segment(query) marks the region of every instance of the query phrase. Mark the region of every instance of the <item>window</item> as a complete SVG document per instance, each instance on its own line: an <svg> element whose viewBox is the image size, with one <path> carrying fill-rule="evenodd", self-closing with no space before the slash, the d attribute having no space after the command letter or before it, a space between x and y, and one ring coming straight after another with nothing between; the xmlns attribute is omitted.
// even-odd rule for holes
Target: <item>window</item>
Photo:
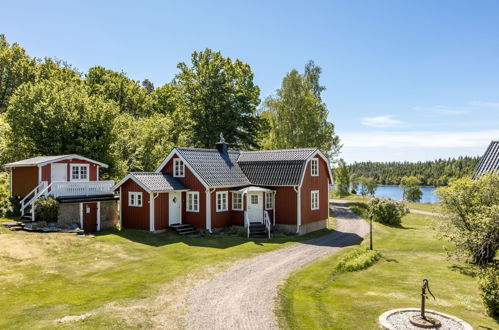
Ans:
<svg viewBox="0 0 499 330"><path fill-rule="evenodd" d="M251 204L256 205L258 204L258 195L251 195Z"/></svg>
<svg viewBox="0 0 499 330"><path fill-rule="evenodd" d="M187 211L192 212L199 212L199 192L187 192Z"/></svg>
<svg viewBox="0 0 499 330"><path fill-rule="evenodd" d="M228 193L226 192L217 192L216 194L217 198L216 211L218 212L227 211L228 209Z"/></svg>
<svg viewBox="0 0 499 330"><path fill-rule="evenodd" d="M233 192L232 195L232 209L235 210L243 210L242 195L241 193L237 192Z"/></svg>
<svg viewBox="0 0 499 330"><path fill-rule="evenodd" d="M129 192L129 206L136 207L142 207L142 192Z"/></svg>
<svg viewBox="0 0 499 330"><path fill-rule="evenodd" d="M311 191L311 209L314 210L318 210L319 208L319 191L317 190L313 190L315 191Z"/></svg>
<svg viewBox="0 0 499 330"><path fill-rule="evenodd" d="M274 200L273 202L274 197L273 193L268 192L266 193L265 194L265 202L266 200L265 209L268 210L272 210L273 208Z"/></svg>
<svg viewBox="0 0 499 330"><path fill-rule="evenodd" d="M88 181L88 179L89 165L85 164L81 165L71 165L71 181Z"/></svg>
<svg viewBox="0 0 499 330"><path fill-rule="evenodd" d="M184 177L185 175L185 166L182 160L178 159L174 159L174 171L173 176L176 177Z"/></svg>
<svg viewBox="0 0 499 330"><path fill-rule="evenodd" d="M311 175L314 176L318 176L319 174L319 160L317 158L313 158L311 161Z"/></svg>

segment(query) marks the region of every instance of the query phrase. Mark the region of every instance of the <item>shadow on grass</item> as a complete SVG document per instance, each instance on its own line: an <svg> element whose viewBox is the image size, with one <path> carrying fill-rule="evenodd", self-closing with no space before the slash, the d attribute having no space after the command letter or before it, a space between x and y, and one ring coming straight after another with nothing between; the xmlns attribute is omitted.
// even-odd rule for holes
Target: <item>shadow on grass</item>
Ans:
<svg viewBox="0 0 499 330"><path fill-rule="evenodd" d="M97 237L104 237L110 235L115 235L133 242L146 245L157 247L173 244L183 243L190 246L225 249L251 242L257 245L272 244L282 244L290 242L305 242L312 245L314 240L334 232L334 230L325 229L317 231L300 236L294 235L284 236L280 236L276 238L269 239L261 238L254 238L250 239L243 237L223 235L208 235L196 238L181 236L172 231L168 230L162 233L152 233L147 231L130 229L125 229L120 231L116 230L106 230L93 234ZM323 242L320 240L316 243L322 245Z"/></svg>
<svg viewBox="0 0 499 330"><path fill-rule="evenodd" d="M448 267L453 271L459 272L459 273L470 277L474 277L478 276L478 270L477 266L468 264L458 265L459 264L455 264L451 266Z"/></svg>

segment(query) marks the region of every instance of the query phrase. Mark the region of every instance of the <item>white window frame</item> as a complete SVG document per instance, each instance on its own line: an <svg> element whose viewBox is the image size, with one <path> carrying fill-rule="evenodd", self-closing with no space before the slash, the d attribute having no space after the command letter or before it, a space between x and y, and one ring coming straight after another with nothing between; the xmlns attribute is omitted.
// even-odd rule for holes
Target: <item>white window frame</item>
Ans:
<svg viewBox="0 0 499 330"><path fill-rule="evenodd" d="M185 166L184 162L180 159L179 158L175 158L173 164L173 176L176 177L185 177Z"/></svg>
<svg viewBox="0 0 499 330"><path fill-rule="evenodd" d="M133 207L142 207L143 205L143 199L142 192L130 192L132 191L128 192L128 206ZM140 204L139 202L140 200Z"/></svg>
<svg viewBox="0 0 499 330"><path fill-rule="evenodd" d="M70 169L70 181L75 182L87 182L89 181L90 173L90 168L88 164L71 164ZM73 178L73 170L74 168L78 168L78 178L76 179ZM86 177L85 179L81 179L81 173L82 175L81 168L86 168Z"/></svg>
<svg viewBox="0 0 499 330"><path fill-rule="evenodd" d="M318 210L320 207L319 198L319 190L312 190L311 193L311 210ZM316 201L315 199L316 205L314 205L314 204L314 194L316 197Z"/></svg>
<svg viewBox="0 0 499 330"><path fill-rule="evenodd" d="M228 211L228 193L227 191L223 191L221 192L217 192L216 195L216 210L217 212L221 212ZM225 204L223 203L224 201L223 197L225 197ZM219 202L220 200L220 204Z"/></svg>
<svg viewBox="0 0 499 330"><path fill-rule="evenodd" d="M273 210L274 206L274 194L272 193L265 193L265 210ZM271 203L270 208L268 202L270 201Z"/></svg>
<svg viewBox="0 0 499 330"><path fill-rule="evenodd" d="M319 159L317 158L313 158L310 163L311 165L311 176L319 176Z"/></svg>
<svg viewBox="0 0 499 330"><path fill-rule="evenodd" d="M232 192L232 210L242 211L243 209L243 200L242 193L238 192ZM238 195L239 197L240 203L240 207L236 207L235 204L235 200L236 200L235 196Z"/></svg>
<svg viewBox="0 0 499 330"><path fill-rule="evenodd" d="M187 211L190 212L199 212L199 203L200 201L199 196L199 192L195 191L191 192L187 192Z"/></svg>

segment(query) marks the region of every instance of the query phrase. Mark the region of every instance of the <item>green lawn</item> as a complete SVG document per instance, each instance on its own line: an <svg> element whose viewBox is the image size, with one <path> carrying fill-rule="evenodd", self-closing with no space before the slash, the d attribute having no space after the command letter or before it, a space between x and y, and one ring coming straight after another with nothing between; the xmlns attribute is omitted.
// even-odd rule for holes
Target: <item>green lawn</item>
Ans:
<svg viewBox="0 0 499 330"><path fill-rule="evenodd" d="M475 329L498 329L498 323L485 314L479 294L473 268L448 259L443 248L451 246L435 237L432 225L439 218L409 213L403 220L403 228L388 227L380 224L374 225L374 247L382 253L383 257L378 263L363 271L339 274L332 269L340 255L328 257L295 272L280 290L280 302L278 313L282 328L299 329L377 329L377 319L380 314L390 309L406 307L418 307L420 303L420 287L423 278L429 279L430 287L437 299L427 300L427 308L455 315L471 323ZM368 244L367 240L362 244Z"/></svg>
<svg viewBox="0 0 499 330"><path fill-rule="evenodd" d="M50 234L12 232L0 226L0 329L13 328L44 328L65 327L102 328L117 327L122 328L151 327L177 321L175 313L167 313L162 309L182 302L174 300L183 293L182 289L189 281L194 282L225 266L232 261L282 247L297 241L325 234L329 230L325 230L304 236L281 237L269 241L264 239L248 240L244 238L215 236L203 238L184 238L172 233L154 234L132 230L103 232L95 237L56 233ZM81 315L85 313L93 313L87 319L69 323L56 323L55 320L71 315ZM182 314L181 305L176 313Z"/></svg>

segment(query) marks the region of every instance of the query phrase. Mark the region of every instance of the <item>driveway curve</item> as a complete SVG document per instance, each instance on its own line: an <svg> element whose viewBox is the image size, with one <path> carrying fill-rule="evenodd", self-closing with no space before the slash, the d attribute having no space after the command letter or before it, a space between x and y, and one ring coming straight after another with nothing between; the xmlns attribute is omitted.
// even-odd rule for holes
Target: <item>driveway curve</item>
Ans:
<svg viewBox="0 0 499 330"><path fill-rule="evenodd" d="M313 261L327 254L336 252L343 247L359 243L369 230L369 225L346 207L344 202L335 202L330 204L337 219L335 231L330 234L264 254L233 266L223 273L206 282L200 284L190 292L187 318L187 329L278 329L278 324L274 312L278 285L300 266Z"/></svg>

